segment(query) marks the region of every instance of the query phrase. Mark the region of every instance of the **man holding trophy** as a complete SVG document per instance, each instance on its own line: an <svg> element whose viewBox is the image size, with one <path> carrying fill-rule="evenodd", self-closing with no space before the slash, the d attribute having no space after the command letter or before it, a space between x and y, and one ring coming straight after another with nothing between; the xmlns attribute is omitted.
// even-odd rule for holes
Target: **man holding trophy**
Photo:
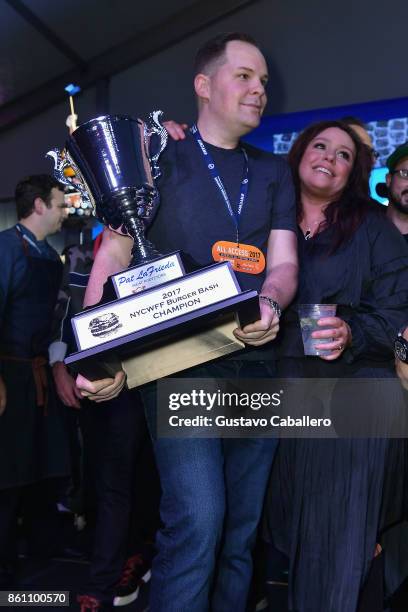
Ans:
<svg viewBox="0 0 408 612"><path fill-rule="evenodd" d="M161 176L158 183L160 203L146 235L162 254L182 249L198 268L220 261L227 252L242 289L259 291L260 320L235 330L235 336L250 347L236 356L187 370L184 377L234 378L239 377L270 377L273 373L273 349L266 345L278 334L280 309L287 306L295 295L297 271L295 203L290 173L285 160L241 143L240 138L258 126L266 103L267 68L264 57L253 40L245 34L231 33L217 36L202 47L196 57L194 86L198 102L198 119L184 139L169 141L160 159ZM268 477L277 442L272 439L182 439L156 438L154 445L162 486L161 515L164 525L157 538L158 553L153 564L150 611L155 612L245 611L252 570L251 551L254 543ZM119 222L109 224L94 264L85 300L86 307L100 301L107 277L127 268L134 252L134 236L124 235ZM121 371L114 377L91 382L79 375L76 383L84 396L99 402L116 396L125 384L125 374ZM155 439L156 384L152 383L141 389L151 433ZM257 255L248 263L242 255L244 245Z"/></svg>

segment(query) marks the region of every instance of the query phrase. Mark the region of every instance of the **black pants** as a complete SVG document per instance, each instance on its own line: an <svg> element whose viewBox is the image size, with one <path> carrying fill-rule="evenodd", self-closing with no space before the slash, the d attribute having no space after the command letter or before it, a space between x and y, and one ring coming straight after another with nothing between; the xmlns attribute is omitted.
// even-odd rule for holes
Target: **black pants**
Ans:
<svg viewBox="0 0 408 612"><path fill-rule="evenodd" d="M17 520L20 515L23 519L23 527L27 542L27 551L29 555L47 557L53 554L59 541L60 531L60 524L56 505L61 485L66 480L60 479L46 479L36 483L20 487L16 487L0 490L0 568L13 567L17 559Z"/></svg>
<svg viewBox="0 0 408 612"><path fill-rule="evenodd" d="M117 583L120 577L125 558L137 548L142 540L153 537L157 526L158 506L157 492L158 482L143 410L138 394L134 392L124 391L119 397L105 403L87 405L82 420L82 429L84 440L84 459L85 489L89 491L93 489L95 508L95 527L94 544L91 558L89 592L103 601L111 601Z"/></svg>

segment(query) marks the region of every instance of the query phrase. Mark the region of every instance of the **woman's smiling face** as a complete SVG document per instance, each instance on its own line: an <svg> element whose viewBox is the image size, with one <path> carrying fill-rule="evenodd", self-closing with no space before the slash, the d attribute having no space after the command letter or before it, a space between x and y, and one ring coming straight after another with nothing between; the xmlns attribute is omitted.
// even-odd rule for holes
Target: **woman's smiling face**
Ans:
<svg viewBox="0 0 408 612"><path fill-rule="evenodd" d="M299 166L299 175L302 192L309 193L316 196L325 197L328 201L332 201L341 194L346 186L353 167L356 154L356 147L351 137L338 127L331 127L324 130L310 141L305 150Z"/></svg>

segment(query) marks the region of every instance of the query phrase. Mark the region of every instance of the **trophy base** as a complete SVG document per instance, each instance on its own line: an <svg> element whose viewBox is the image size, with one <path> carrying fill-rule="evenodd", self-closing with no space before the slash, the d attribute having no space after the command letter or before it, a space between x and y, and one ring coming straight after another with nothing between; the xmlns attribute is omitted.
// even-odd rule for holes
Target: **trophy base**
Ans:
<svg viewBox="0 0 408 612"><path fill-rule="evenodd" d="M153 344L142 352L122 361L122 367L127 375L127 384L130 389L188 369L241 350L246 346L235 337L233 331L238 325L236 313L228 313L218 317L216 323L211 323L202 327L199 332L186 334L172 339L167 343L160 342L157 347Z"/></svg>
<svg viewBox="0 0 408 612"><path fill-rule="evenodd" d="M239 326L243 326L260 318L258 295L256 291L241 292L229 262L222 262L159 286L85 311L73 318L73 327L80 350L66 358L65 363L90 380L94 380L111 376L123 366L129 377L129 386L138 386L157 379L242 349L244 345L233 337L233 330Z"/></svg>
<svg viewBox="0 0 408 612"><path fill-rule="evenodd" d="M245 348L244 344L235 338L233 331L239 325L236 314L232 312L220 315L213 321L201 324L199 330L190 330L183 333L179 328L176 335L167 335L144 344L143 348L130 344L125 347L118 347L114 350L100 354L83 356L79 353L75 353L68 357L65 362L74 371L83 375L89 380L96 380L108 377L114 377L118 371L124 370L127 376L127 386L131 389L177 373L236 352Z"/></svg>

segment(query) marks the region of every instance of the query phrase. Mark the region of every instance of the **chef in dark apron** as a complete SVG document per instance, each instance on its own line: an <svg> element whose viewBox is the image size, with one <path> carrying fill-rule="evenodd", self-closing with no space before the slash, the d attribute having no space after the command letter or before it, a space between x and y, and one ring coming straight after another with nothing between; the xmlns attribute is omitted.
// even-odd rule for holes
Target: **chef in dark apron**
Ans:
<svg viewBox="0 0 408 612"><path fill-rule="evenodd" d="M62 405L57 401L48 364L48 349L52 316L61 279L62 267L58 254L47 242L46 237L60 230L62 222L67 214L62 186L49 175L35 175L21 181L16 187L16 203L19 222L16 226L0 233L0 499L0 586L10 583L15 557L17 515L23 510L24 524L37 538L42 536L44 524L56 509L55 496L59 479L69 474L69 459L66 430Z"/></svg>

